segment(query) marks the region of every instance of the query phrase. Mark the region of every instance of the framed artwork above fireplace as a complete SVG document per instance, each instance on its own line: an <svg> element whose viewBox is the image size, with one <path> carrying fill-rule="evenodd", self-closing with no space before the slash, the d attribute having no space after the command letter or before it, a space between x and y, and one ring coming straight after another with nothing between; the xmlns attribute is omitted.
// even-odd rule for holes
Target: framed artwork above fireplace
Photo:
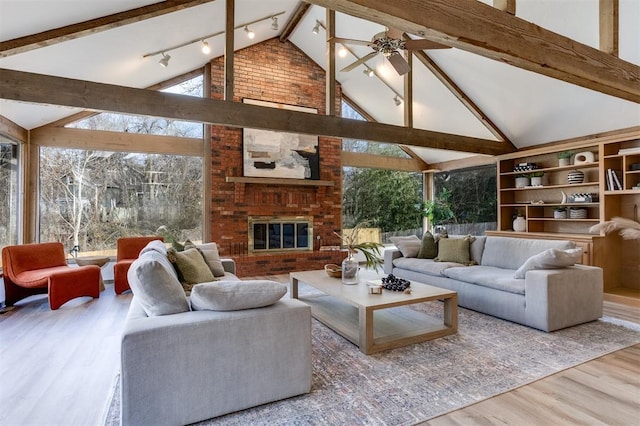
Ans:
<svg viewBox="0 0 640 426"><path fill-rule="evenodd" d="M318 137L319 136L248 128L243 128L243 173L245 177L258 177L304 179L320 180L319 163L320 165ZM243 103L313 113L317 113L317 109L262 101L244 98Z"/></svg>

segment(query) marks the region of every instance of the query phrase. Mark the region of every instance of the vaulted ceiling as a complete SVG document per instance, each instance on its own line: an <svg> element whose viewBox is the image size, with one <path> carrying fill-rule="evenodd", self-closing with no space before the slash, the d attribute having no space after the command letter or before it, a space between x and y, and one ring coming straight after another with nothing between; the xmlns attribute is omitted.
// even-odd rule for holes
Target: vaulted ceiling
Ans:
<svg viewBox="0 0 640 426"><path fill-rule="evenodd" d="M0 68L140 88L149 87L203 66L211 59L224 54L225 1L177 1L160 3L189 6L147 19L128 19L122 12L155 4L154 1L130 0L92 1L0 0ZM413 59L413 124L415 128L498 141L500 133L517 148L640 125L640 106L637 102L579 86L456 47L422 52ZM291 0L235 0L235 50L275 37L285 37L326 70L326 13L324 7ZM404 82L381 54L367 61L367 66L376 71L377 76L369 77L364 74L364 65L346 73L339 70L371 51L368 46L350 45L351 54L336 58L336 78L342 86L343 92L378 122L396 125L404 124L404 104L397 106L394 101L395 95L404 96ZM599 0L516 0L516 16L587 46L599 48ZM0 115L27 129L34 129L79 111L75 108L36 104L0 99ZM636 0L619 0L619 57L636 69L640 62L640 3ZM336 37L366 40L385 29L383 24L336 12ZM36 34L69 26L78 34L81 29L77 24L120 13L119 19L112 22L93 21L92 26L103 23L102 27L85 29L81 37L38 38ZM466 157L468 153L413 147L414 152L429 163ZM280 12L277 31L271 28L272 20L268 19L249 25L256 35L252 41L244 35L243 25ZM203 56L199 42L174 49L170 48L216 33L222 33L207 40L212 53ZM158 65L161 56L143 57L146 53L165 51L172 57L167 68ZM440 80L425 64L441 70ZM350 1L311 1L323 5ZM318 21L322 24L318 35L311 32ZM297 22L290 33L286 32L287 22ZM293 19L303 11L300 21ZM480 3L494 4L488 0Z"/></svg>

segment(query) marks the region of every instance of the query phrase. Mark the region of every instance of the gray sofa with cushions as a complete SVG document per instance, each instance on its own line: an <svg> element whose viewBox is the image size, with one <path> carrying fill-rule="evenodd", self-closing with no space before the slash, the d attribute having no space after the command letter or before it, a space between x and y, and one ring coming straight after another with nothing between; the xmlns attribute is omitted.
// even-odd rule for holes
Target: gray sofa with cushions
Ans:
<svg viewBox="0 0 640 426"><path fill-rule="evenodd" d="M142 250L140 257L132 266L128 275L134 293L121 341L121 425L184 425L270 402L309 392L311 387L311 321L310 308L299 300L282 299L266 307L228 311L200 310L153 316L149 316L136 289L147 276L158 277L156 273L176 275L172 265L161 254L163 245ZM226 271L224 280L237 280L234 261L221 260Z"/></svg>
<svg viewBox="0 0 640 426"><path fill-rule="evenodd" d="M398 249L386 250L384 254L384 272L402 278L456 291L458 295L458 304L463 307L545 331L552 331L598 319L602 316L603 284L602 268L578 265L555 269L528 270L523 280L514 278L515 272L531 257L550 249L566 250L574 247L573 243L568 241L542 240L488 236L480 236L470 244L471 259L478 265L470 266L449 262L437 262L431 259L405 258Z"/></svg>

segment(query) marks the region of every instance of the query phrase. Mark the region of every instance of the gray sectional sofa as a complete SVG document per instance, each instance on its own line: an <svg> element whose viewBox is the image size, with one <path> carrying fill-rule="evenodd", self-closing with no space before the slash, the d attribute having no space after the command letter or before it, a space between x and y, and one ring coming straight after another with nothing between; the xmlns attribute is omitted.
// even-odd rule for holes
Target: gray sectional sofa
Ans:
<svg viewBox="0 0 640 426"><path fill-rule="evenodd" d="M594 320L602 316L603 286L603 274L601 268L578 265L555 269L529 270L523 279L514 278L515 271L531 257L549 249L567 250L574 247L570 241L544 240L488 236L480 236L471 243L471 257L478 265L470 266L448 262L437 262L431 259L405 258L398 249L387 249L384 254L384 272L402 278L457 291L459 306L467 308L545 331L552 331Z"/></svg>
<svg viewBox="0 0 640 426"><path fill-rule="evenodd" d="M152 251L145 248L128 273L134 293L121 341L121 425L182 425L196 422L266 403L309 392L311 387L311 314L309 306L297 300L282 299L266 307L227 311L201 310L154 316L149 316L136 290L140 283L134 280L145 280L160 269L176 278L172 265L161 255L162 245L157 245ZM222 260L225 271L224 280L237 280L234 262Z"/></svg>

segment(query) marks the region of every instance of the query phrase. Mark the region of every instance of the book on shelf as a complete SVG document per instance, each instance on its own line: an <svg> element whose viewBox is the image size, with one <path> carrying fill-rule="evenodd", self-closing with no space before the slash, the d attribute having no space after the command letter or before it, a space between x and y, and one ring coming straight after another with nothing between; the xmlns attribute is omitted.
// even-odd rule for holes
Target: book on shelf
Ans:
<svg viewBox="0 0 640 426"><path fill-rule="evenodd" d="M629 154L640 153L640 147L632 147L628 148L625 148L619 149L618 154L619 155Z"/></svg>
<svg viewBox="0 0 640 426"><path fill-rule="evenodd" d="M615 170L611 169L607 169L607 171L606 182L607 190L612 191L621 190L623 189L617 173Z"/></svg>

